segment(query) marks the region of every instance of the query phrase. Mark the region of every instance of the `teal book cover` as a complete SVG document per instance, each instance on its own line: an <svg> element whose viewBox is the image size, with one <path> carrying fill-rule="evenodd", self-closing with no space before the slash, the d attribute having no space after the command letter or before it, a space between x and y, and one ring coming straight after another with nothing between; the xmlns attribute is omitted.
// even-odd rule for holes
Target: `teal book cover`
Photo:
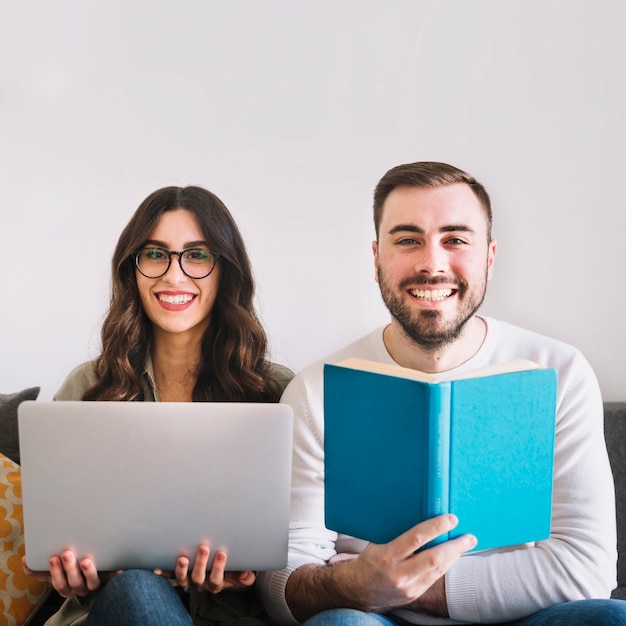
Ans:
<svg viewBox="0 0 626 626"><path fill-rule="evenodd" d="M457 527L434 543L468 532L478 537L477 551L545 539L550 535L557 379L555 370L537 368L506 372L507 366L458 380L438 382L431 376L403 368L352 359L344 365L324 365L325 455L325 515L327 528L376 543L386 543L418 523L438 514L452 512L460 519ZM529 367L528 362L510 364L510 368Z"/></svg>

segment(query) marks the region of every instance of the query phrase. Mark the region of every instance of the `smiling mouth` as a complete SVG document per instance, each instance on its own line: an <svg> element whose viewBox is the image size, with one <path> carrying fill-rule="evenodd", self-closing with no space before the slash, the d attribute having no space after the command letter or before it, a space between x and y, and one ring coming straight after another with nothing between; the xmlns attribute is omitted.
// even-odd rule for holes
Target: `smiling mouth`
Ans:
<svg viewBox="0 0 626 626"><path fill-rule="evenodd" d="M156 294L159 301L164 303L177 305L189 303L195 296L191 294L182 294L174 295L160 294Z"/></svg>
<svg viewBox="0 0 626 626"><path fill-rule="evenodd" d="M452 295L457 290L449 289L435 289L431 290L425 289L410 289L409 292L413 297L419 300L428 301L441 301L446 299Z"/></svg>

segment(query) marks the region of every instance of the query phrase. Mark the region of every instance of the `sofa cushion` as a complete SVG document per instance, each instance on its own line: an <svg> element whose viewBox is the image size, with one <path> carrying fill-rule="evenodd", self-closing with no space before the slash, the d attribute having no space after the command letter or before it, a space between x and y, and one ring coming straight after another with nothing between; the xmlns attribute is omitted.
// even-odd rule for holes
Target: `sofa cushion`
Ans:
<svg viewBox="0 0 626 626"><path fill-rule="evenodd" d="M604 414L605 420L604 424L606 443L615 483L618 550L619 556L626 555L626 427L626 402L604 402ZM618 557L618 587L613 597L626 597L626 562Z"/></svg>
<svg viewBox="0 0 626 626"><path fill-rule="evenodd" d="M0 454L0 618L0 623L10 626L23 624L43 602L51 586L25 574L21 561L24 551L23 519L20 466L4 455Z"/></svg>
<svg viewBox="0 0 626 626"><path fill-rule="evenodd" d="M18 430L17 409L19 404L25 400L36 400L40 391L40 387L32 387L10 394L0 394L0 452L19 464L20 460Z"/></svg>

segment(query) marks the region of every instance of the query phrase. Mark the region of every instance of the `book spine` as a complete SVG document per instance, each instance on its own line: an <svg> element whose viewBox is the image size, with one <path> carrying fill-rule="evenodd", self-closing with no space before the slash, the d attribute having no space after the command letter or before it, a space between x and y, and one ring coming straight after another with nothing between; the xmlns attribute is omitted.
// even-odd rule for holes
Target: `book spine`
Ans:
<svg viewBox="0 0 626 626"><path fill-rule="evenodd" d="M430 385L429 426L429 448L431 452L427 504L427 518L429 518L449 512L450 448L450 425L451 385L450 381ZM447 535L436 539L432 543L439 543L448 539Z"/></svg>

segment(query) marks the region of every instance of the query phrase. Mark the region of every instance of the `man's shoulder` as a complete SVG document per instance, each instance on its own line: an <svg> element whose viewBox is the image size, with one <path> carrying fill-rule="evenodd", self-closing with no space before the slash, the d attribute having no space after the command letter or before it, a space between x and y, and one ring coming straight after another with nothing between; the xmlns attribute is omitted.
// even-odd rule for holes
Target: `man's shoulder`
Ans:
<svg viewBox="0 0 626 626"><path fill-rule="evenodd" d="M382 351L386 353L382 337L384 327L379 327L335 351L309 364L302 369L301 374L319 372L323 371L323 365L327 363L336 363L342 360L352 357L373 360L380 360Z"/></svg>
<svg viewBox="0 0 626 626"><path fill-rule="evenodd" d="M280 400L294 407L297 415L302 416L308 428L312 428L317 434L319 445L322 445L321 433L322 429L324 376L324 365L328 363L336 363L346 358L353 357L375 360L384 356L386 352L382 338L383 327L381 327L350 343L338 350L305 366L291 381L286 388Z"/></svg>
<svg viewBox="0 0 626 626"><path fill-rule="evenodd" d="M547 346L554 349L562 350L568 352L574 352L579 350L575 346L561 339L542 333L542 332L501 320L489 317L485 317L488 323L490 329L497 330L498 336L498 340L504 342L517 342L530 346L532 350L539 346Z"/></svg>
<svg viewBox="0 0 626 626"><path fill-rule="evenodd" d="M348 358L353 357L371 360L379 360L386 353L382 336L384 327L379 327L374 330L337 350L308 364L299 371L287 387L291 391L303 387L311 389L317 388L321 389L324 367L325 363L335 363Z"/></svg>
<svg viewBox="0 0 626 626"><path fill-rule="evenodd" d="M492 344L490 348L496 356L496 360L506 360L516 358L522 358L534 361L545 367L554 367L559 369L575 361L585 360L580 350L575 346L561 339L504 321L486 317Z"/></svg>

